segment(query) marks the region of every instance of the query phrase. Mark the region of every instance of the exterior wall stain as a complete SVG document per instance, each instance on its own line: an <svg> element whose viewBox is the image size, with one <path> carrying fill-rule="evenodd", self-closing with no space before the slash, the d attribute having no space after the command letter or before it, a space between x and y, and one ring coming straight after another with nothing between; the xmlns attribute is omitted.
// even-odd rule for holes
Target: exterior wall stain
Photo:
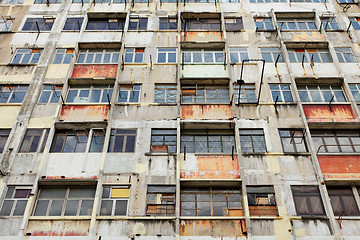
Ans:
<svg viewBox="0 0 360 240"><path fill-rule="evenodd" d="M346 156L343 155L339 156L318 156L318 158L321 170L325 178L360 178L360 156Z"/></svg>
<svg viewBox="0 0 360 240"><path fill-rule="evenodd" d="M93 65L75 65L72 73L71 78L116 78L117 70L117 65L111 64L113 65L104 65L106 64L100 65L95 65L91 64Z"/></svg>
<svg viewBox="0 0 360 240"><path fill-rule="evenodd" d="M35 236L87 236L89 232L90 220L66 220L68 221L60 220L30 220L26 230L26 235Z"/></svg>
<svg viewBox="0 0 360 240"><path fill-rule="evenodd" d="M233 117L232 109L230 105L182 105L181 108L181 119L189 119L196 120L209 119L207 120L214 119L220 119L224 120L228 119L232 119Z"/></svg>
<svg viewBox="0 0 360 240"><path fill-rule="evenodd" d="M216 41L224 41L223 35L222 35L220 31L213 32L209 31L203 32L197 32L188 31L184 32L181 32L181 40L182 42L189 41L203 41L207 42Z"/></svg>
<svg viewBox="0 0 360 240"><path fill-rule="evenodd" d="M328 106L330 105L303 105L303 108L308 122L352 122L356 121L356 119L353 111L350 105L331 105L331 107Z"/></svg>
<svg viewBox="0 0 360 240"><path fill-rule="evenodd" d="M239 237L246 236L246 231L247 233L246 227L245 220L182 220L180 224L180 236L207 236L211 235L213 237L234 237L238 238Z"/></svg>
<svg viewBox="0 0 360 240"><path fill-rule="evenodd" d="M107 121L109 116L109 106L105 105L72 105L68 106L64 106L60 112L59 121L75 122L98 121Z"/></svg>

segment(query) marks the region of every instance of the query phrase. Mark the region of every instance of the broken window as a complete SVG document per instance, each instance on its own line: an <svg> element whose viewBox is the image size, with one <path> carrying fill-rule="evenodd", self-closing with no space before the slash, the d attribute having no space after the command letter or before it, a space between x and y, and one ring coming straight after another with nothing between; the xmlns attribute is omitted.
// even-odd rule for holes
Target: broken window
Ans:
<svg viewBox="0 0 360 240"><path fill-rule="evenodd" d="M356 61L351 49L352 48L335 48L336 54L340 63L355 63Z"/></svg>
<svg viewBox="0 0 360 240"><path fill-rule="evenodd" d="M282 55L281 50L280 48L260 48L261 52L261 55L264 60L268 63L269 62L275 63L276 61L279 62L284 62Z"/></svg>
<svg viewBox="0 0 360 240"><path fill-rule="evenodd" d="M24 2L24 0L2 0L1 3L2 4L23 4Z"/></svg>
<svg viewBox="0 0 360 240"><path fill-rule="evenodd" d="M188 129L182 131L181 136L181 152L186 153L226 153L231 154L236 149L235 145L235 141L234 134L233 130L216 130L212 129L206 130L192 130Z"/></svg>
<svg viewBox="0 0 360 240"><path fill-rule="evenodd" d="M312 130L311 133L312 139L314 143L315 151L321 153L360 153L360 132L356 130Z"/></svg>
<svg viewBox="0 0 360 240"><path fill-rule="evenodd" d="M176 153L177 137L177 133L176 129L152 129L151 142L151 152L156 153Z"/></svg>
<svg viewBox="0 0 360 240"><path fill-rule="evenodd" d="M185 31L197 30L212 31L221 31L221 23L220 19L202 18L195 18L193 19L184 19L182 22L182 30Z"/></svg>
<svg viewBox="0 0 360 240"><path fill-rule="evenodd" d="M24 213L31 191L31 187L19 186L9 186L8 185L7 190L0 209L0 216L22 216Z"/></svg>
<svg viewBox="0 0 360 240"><path fill-rule="evenodd" d="M206 85L208 86L202 85L197 86L197 85L188 86L184 85L186 86L182 86L182 104L187 103L198 104L196 103L217 104L223 103L228 104L230 100L229 99L229 91L228 86Z"/></svg>
<svg viewBox="0 0 360 240"><path fill-rule="evenodd" d="M36 201L35 209L32 216L90 216L92 212L94 199L95 195L95 187L91 187L85 186L77 187L73 186L69 187L57 187L41 187Z"/></svg>
<svg viewBox="0 0 360 240"><path fill-rule="evenodd" d="M340 30L340 28L337 22L335 17L329 17L321 16L320 18L323 29L327 31L330 30Z"/></svg>
<svg viewBox="0 0 360 240"><path fill-rule="evenodd" d="M176 48L158 48L157 51L157 63L176 63L177 59L177 54Z"/></svg>
<svg viewBox="0 0 360 240"><path fill-rule="evenodd" d="M330 199L330 202L335 216L359 216L360 212L357 204L351 187L347 187L343 186L339 187L332 187L328 186L327 188Z"/></svg>
<svg viewBox="0 0 360 240"><path fill-rule="evenodd" d="M330 63L332 62L332 58L330 54L328 49L288 49L289 58L291 63L300 63L305 62L305 63L309 62L316 63Z"/></svg>
<svg viewBox="0 0 360 240"><path fill-rule="evenodd" d="M349 21L350 21L355 31L356 30L360 30L360 25L359 21L360 23L360 18L358 17L349 17Z"/></svg>
<svg viewBox="0 0 360 240"><path fill-rule="evenodd" d="M256 103L257 101L255 84L245 84L241 86L240 93L240 103ZM234 97L235 103L239 103L239 85L235 85L234 88Z"/></svg>
<svg viewBox="0 0 360 240"><path fill-rule="evenodd" d="M225 25L226 31L240 31L244 28L242 18L225 18Z"/></svg>
<svg viewBox="0 0 360 240"><path fill-rule="evenodd" d="M0 103L22 103L26 94L28 87L27 85L0 85Z"/></svg>
<svg viewBox="0 0 360 240"><path fill-rule="evenodd" d="M109 152L135 152L136 136L136 134L137 130L133 129L113 129L111 130L110 141L108 151Z"/></svg>
<svg viewBox="0 0 360 240"><path fill-rule="evenodd" d="M53 64L70 64L71 62L72 57L74 52L74 49L57 49L56 52L53 62Z"/></svg>
<svg viewBox="0 0 360 240"><path fill-rule="evenodd" d="M72 31L80 31L81 29L82 24L83 22L83 18L68 18L65 23L64 28L63 30Z"/></svg>
<svg viewBox="0 0 360 240"><path fill-rule="evenodd" d="M271 186L247 186L247 195L250 214L252 216L277 216L277 212L276 205L274 188Z"/></svg>
<svg viewBox="0 0 360 240"><path fill-rule="evenodd" d="M183 50L182 53L182 62L185 63L192 63L211 64L224 64L225 58L223 50L212 50L200 49L198 50Z"/></svg>
<svg viewBox="0 0 360 240"><path fill-rule="evenodd" d="M341 85L297 85L298 91L300 98L301 102L322 102L329 103L330 101L335 102L347 102L343 91Z"/></svg>
<svg viewBox="0 0 360 240"><path fill-rule="evenodd" d="M354 98L356 102L360 102L360 84L349 84L350 89Z"/></svg>
<svg viewBox="0 0 360 240"><path fill-rule="evenodd" d="M126 48L125 51L125 63L142 63L144 59L144 48Z"/></svg>
<svg viewBox="0 0 360 240"><path fill-rule="evenodd" d="M275 102L293 102L293 98L291 93L291 89L289 84L269 84L270 92L271 90L272 101Z"/></svg>
<svg viewBox="0 0 360 240"><path fill-rule="evenodd" d="M119 62L119 49L81 49L78 56L77 63L90 64L115 64Z"/></svg>
<svg viewBox="0 0 360 240"><path fill-rule="evenodd" d="M175 18L159 18L159 30L177 30L177 19Z"/></svg>
<svg viewBox="0 0 360 240"><path fill-rule="evenodd" d="M174 216L175 214L175 197L176 187L173 185L150 185L148 186L147 195L147 206L146 215L149 216Z"/></svg>
<svg viewBox="0 0 360 240"><path fill-rule="evenodd" d="M177 92L177 86L174 84L156 84L155 87L155 103L170 104L176 104Z"/></svg>
<svg viewBox="0 0 360 240"><path fill-rule="evenodd" d="M256 19L255 17L256 30L261 30L259 31L268 30L275 30L272 20L270 17L257 17Z"/></svg>
<svg viewBox="0 0 360 240"><path fill-rule="evenodd" d="M35 0L34 3L35 4L58 4L62 3L62 0Z"/></svg>
<svg viewBox="0 0 360 240"><path fill-rule="evenodd" d="M88 85L82 86L84 85L78 86L74 85L69 87L68 94L66 99L66 103L108 103L112 96L113 91L113 87L109 85L108 86L96 85Z"/></svg>
<svg viewBox="0 0 360 240"><path fill-rule="evenodd" d="M239 63L246 59L249 59L247 48L229 48L230 59L230 63Z"/></svg>
<svg viewBox="0 0 360 240"><path fill-rule="evenodd" d="M5 129L0 129L0 155L3 151L5 146L9 135L11 130Z"/></svg>
<svg viewBox="0 0 360 240"><path fill-rule="evenodd" d="M134 85L120 85L119 95L118 98L118 102L123 103L135 103L140 101L140 96L141 86L140 84L136 84Z"/></svg>
<svg viewBox="0 0 360 240"><path fill-rule="evenodd" d="M297 18L299 19L284 19L280 18L279 20L278 18L278 26L280 30L317 30L315 22L313 19Z"/></svg>
<svg viewBox="0 0 360 240"><path fill-rule="evenodd" d="M294 200L297 215L302 216L323 216L326 214L325 213L320 193L318 186L291 186L291 188Z"/></svg>
<svg viewBox="0 0 360 240"><path fill-rule="evenodd" d="M38 63L40 57L42 52L42 49L17 49L13 58L11 62L11 64L34 64Z"/></svg>
<svg viewBox="0 0 360 240"><path fill-rule="evenodd" d="M136 18L130 17L129 25L128 30L146 30L147 28L148 18ZM146 2L147 4L147 1Z"/></svg>
<svg viewBox="0 0 360 240"><path fill-rule="evenodd" d="M181 216L242 216L242 205L241 192L240 188L216 187L196 187L191 188L181 188Z"/></svg>
<svg viewBox="0 0 360 240"><path fill-rule="evenodd" d="M282 142L282 145L284 153L297 153L308 152L306 144L303 130L279 130L280 137Z"/></svg>
<svg viewBox="0 0 360 240"><path fill-rule="evenodd" d="M89 18L88 21L86 28L86 30L95 30L99 31L108 30L124 30L125 22L125 18Z"/></svg>
<svg viewBox="0 0 360 240"><path fill-rule="evenodd" d="M55 20L55 18L47 18L43 17L45 18L30 18L26 19L26 21L22 29L22 31L49 31L51 30Z"/></svg>
<svg viewBox="0 0 360 240"><path fill-rule="evenodd" d="M125 186L103 186L103 190L100 211L100 216L118 216L127 215L128 207L128 203L130 194L130 190L129 187Z"/></svg>
<svg viewBox="0 0 360 240"><path fill-rule="evenodd" d="M43 152L49 132L49 129L27 129L26 133L23 139L19 152L22 153L41 152Z"/></svg>
<svg viewBox="0 0 360 240"><path fill-rule="evenodd" d="M0 20L0 32L5 32L10 31L10 29L13 24L15 19L10 17L11 16L2 16L2 18Z"/></svg>
<svg viewBox="0 0 360 240"><path fill-rule="evenodd" d="M241 151L244 153L261 153L266 152L266 147L264 134L262 129L242 129L244 130L239 130L240 136Z"/></svg>
<svg viewBox="0 0 360 240"><path fill-rule="evenodd" d="M44 85L43 88L41 95L39 99L38 103L58 103L59 101L62 89L62 86L54 85Z"/></svg>

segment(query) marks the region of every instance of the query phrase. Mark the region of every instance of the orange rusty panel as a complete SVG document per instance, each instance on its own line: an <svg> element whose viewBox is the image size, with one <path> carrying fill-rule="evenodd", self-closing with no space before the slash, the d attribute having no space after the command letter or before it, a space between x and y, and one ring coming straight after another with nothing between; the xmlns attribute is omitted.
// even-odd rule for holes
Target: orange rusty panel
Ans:
<svg viewBox="0 0 360 240"><path fill-rule="evenodd" d="M232 156L196 156L197 164L197 168L192 171L185 171L181 172L181 178L190 179L196 179L200 178L205 179L240 179L240 173L239 169L238 160L235 155L233 161Z"/></svg>
<svg viewBox="0 0 360 240"><path fill-rule="evenodd" d="M321 170L325 178L360 178L360 156L346 156L343 155L339 156L318 156L318 158Z"/></svg>
<svg viewBox="0 0 360 240"><path fill-rule="evenodd" d="M181 119L202 120L215 120L220 119L222 120L233 119L233 115L231 106L229 105L182 105L181 108Z"/></svg>
<svg viewBox="0 0 360 240"><path fill-rule="evenodd" d="M118 65L111 65L107 64L102 65L99 64L95 65L75 65L72 73L71 78L116 78L117 70Z"/></svg>
<svg viewBox="0 0 360 240"><path fill-rule="evenodd" d="M26 235L35 236L87 236L89 231L90 220L65 220L67 221L59 220L30 220L28 224L27 228L25 232Z"/></svg>
<svg viewBox="0 0 360 240"><path fill-rule="evenodd" d="M293 39L291 40L296 41L302 41L300 42L309 41L311 42L316 41L325 41L325 40L322 34L318 32L293 32L292 35Z"/></svg>
<svg viewBox="0 0 360 240"><path fill-rule="evenodd" d="M202 236L223 237L237 237L246 236L246 226L244 220L187 220L181 221L180 230L180 236Z"/></svg>
<svg viewBox="0 0 360 240"><path fill-rule="evenodd" d="M181 32L181 41L184 42L184 41L207 42L220 41L224 41L222 34L218 31L212 31L214 32L208 31L204 32L200 31L193 32L191 31Z"/></svg>
<svg viewBox="0 0 360 240"><path fill-rule="evenodd" d="M328 105L303 105L304 112L309 123L310 122L353 122L356 120L355 116L351 107L351 105L331 105L331 107Z"/></svg>
<svg viewBox="0 0 360 240"><path fill-rule="evenodd" d="M109 109L109 105L68 105L63 107L60 113L59 120L60 121L74 122L93 121L103 121L108 120Z"/></svg>

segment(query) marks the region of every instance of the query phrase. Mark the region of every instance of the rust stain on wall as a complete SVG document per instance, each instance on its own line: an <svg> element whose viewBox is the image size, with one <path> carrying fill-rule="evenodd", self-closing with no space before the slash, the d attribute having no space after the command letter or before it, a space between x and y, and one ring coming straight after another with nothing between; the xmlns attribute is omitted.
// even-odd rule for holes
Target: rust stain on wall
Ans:
<svg viewBox="0 0 360 240"><path fill-rule="evenodd" d="M331 105L331 107L328 105L303 105L303 108L308 122L353 122L356 120L351 105Z"/></svg>
<svg viewBox="0 0 360 240"><path fill-rule="evenodd" d="M63 221L65 220L30 220L27 227L25 234L32 236L87 236L89 231L90 221L88 220L69 220Z"/></svg>
<svg viewBox="0 0 360 240"><path fill-rule="evenodd" d="M187 32L181 32L181 40L182 42L187 41L207 42L216 41L223 41L223 37L220 31L214 31L213 32L209 31L205 32L198 32L200 31L195 32L189 31L185 31Z"/></svg>
<svg viewBox="0 0 360 240"><path fill-rule="evenodd" d="M325 41L325 40L322 34L317 32L294 32L293 34L292 32L293 39L291 40L296 41L302 41L300 42L307 41Z"/></svg>
<svg viewBox="0 0 360 240"><path fill-rule="evenodd" d="M117 70L117 65L110 65L108 64L104 65L99 64L95 65L75 65L72 73L71 78L116 78Z"/></svg>
<svg viewBox="0 0 360 240"><path fill-rule="evenodd" d="M237 237L246 236L246 231L247 233L245 222L244 220L186 220L182 220L180 226L180 236L201 236L224 237Z"/></svg>
<svg viewBox="0 0 360 240"><path fill-rule="evenodd" d="M77 122L98 121L107 121L109 116L109 106L107 105L68 105L63 107L60 113L59 120L60 121Z"/></svg>
<svg viewBox="0 0 360 240"><path fill-rule="evenodd" d="M182 105L181 108L181 119L204 120L202 119L212 120L223 119L221 120L228 119L232 119L233 117L232 109L230 105Z"/></svg>
<svg viewBox="0 0 360 240"><path fill-rule="evenodd" d="M325 178L360 178L360 156L346 156L342 155L340 156L318 156L318 160L320 165L321 170Z"/></svg>

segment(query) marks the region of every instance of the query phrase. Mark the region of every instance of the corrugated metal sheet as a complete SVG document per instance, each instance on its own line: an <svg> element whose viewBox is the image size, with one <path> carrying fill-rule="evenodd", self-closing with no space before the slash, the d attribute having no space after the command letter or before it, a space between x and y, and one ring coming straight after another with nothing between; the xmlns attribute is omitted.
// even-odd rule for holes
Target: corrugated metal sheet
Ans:
<svg viewBox="0 0 360 240"><path fill-rule="evenodd" d="M207 31L202 32L196 31L198 32L189 31L185 31L187 32L181 32L181 41L188 41L203 42L220 41L224 41L223 35L222 35L220 31L213 31L215 32Z"/></svg>
<svg viewBox="0 0 360 240"><path fill-rule="evenodd" d="M107 105L68 105L63 107L60 113L59 120L59 121L76 122L101 121L103 121L108 120L109 114L109 106Z"/></svg>
<svg viewBox="0 0 360 240"><path fill-rule="evenodd" d="M180 236L202 236L223 237L239 237L246 236L246 229L245 220L186 220L182 220L180 226Z"/></svg>
<svg viewBox="0 0 360 240"><path fill-rule="evenodd" d="M331 105L331 107L328 105L303 105L303 108L308 122L351 122L355 121L355 116L351 107L351 105Z"/></svg>
<svg viewBox="0 0 360 240"><path fill-rule="evenodd" d="M75 65L72 73L71 78L116 78L117 70L118 65L110 64L106 64L100 65L102 64L98 64L96 65Z"/></svg>
<svg viewBox="0 0 360 240"><path fill-rule="evenodd" d="M360 156L346 156L343 155L339 156L318 156L318 158L321 170L325 178L360 178Z"/></svg>
<svg viewBox="0 0 360 240"><path fill-rule="evenodd" d="M87 236L89 231L90 220L37 220L30 220L28 224L27 228L25 232L26 235L35 236Z"/></svg>
<svg viewBox="0 0 360 240"><path fill-rule="evenodd" d="M204 120L202 119L213 120L221 119L223 120L232 119L233 117L232 109L230 105L218 105L212 104L214 105L182 105L181 108L181 119Z"/></svg>

